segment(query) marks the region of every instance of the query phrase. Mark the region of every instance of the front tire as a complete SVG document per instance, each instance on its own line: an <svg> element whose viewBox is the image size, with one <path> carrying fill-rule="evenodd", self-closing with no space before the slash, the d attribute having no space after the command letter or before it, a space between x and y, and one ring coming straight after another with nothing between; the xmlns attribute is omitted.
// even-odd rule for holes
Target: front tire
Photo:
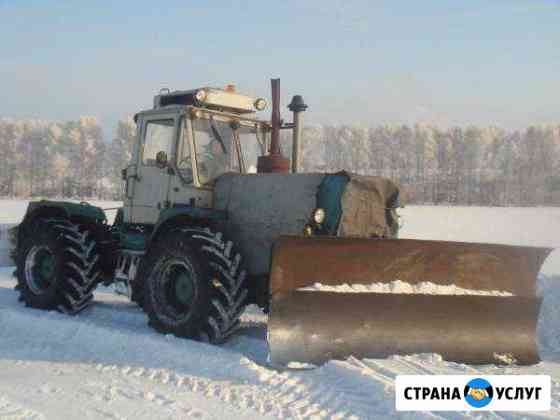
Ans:
<svg viewBox="0 0 560 420"><path fill-rule="evenodd" d="M97 284L100 273L99 254L95 239L85 226L60 218L41 219L34 221L24 228L22 243L18 248L16 260L17 264L16 275L18 282L17 288L20 293L20 300L30 307L49 310L56 309L69 314L76 314L86 308L92 301L94 288Z"/></svg>
<svg viewBox="0 0 560 420"><path fill-rule="evenodd" d="M148 268L140 272L139 284L143 285L143 307L149 318L149 324L159 332L214 343L224 342L239 326L239 318L244 309L247 295L246 272L241 268L241 256L234 251L232 242L224 240L221 233L214 233L208 229L198 228L184 228L171 231L159 239L147 256L143 267Z"/></svg>

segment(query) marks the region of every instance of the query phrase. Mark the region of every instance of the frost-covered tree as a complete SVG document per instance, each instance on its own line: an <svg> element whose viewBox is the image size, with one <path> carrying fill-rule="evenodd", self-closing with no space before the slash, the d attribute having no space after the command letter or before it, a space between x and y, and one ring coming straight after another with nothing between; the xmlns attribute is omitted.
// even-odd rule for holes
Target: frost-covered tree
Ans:
<svg viewBox="0 0 560 420"><path fill-rule="evenodd" d="M418 124L413 127L394 125L379 125L366 128L349 124L308 126L304 130L300 153L301 170L328 172L343 170L364 174L389 177L401 184L406 199L412 203L438 203L500 205L560 205L560 126L532 126L522 131L488 127L454 127L446 129ZM121 170L128 164L136 135L136 126L131 118L120 119L110 142L104 141L100 126L94 117L83 117L73 121L48 122L31 119L0 118L0 197L69 197L87 199L92 197L121 199ZM281 138L283 153L290 155L291 133L284 131Z"/></svg>
<svg viewBox="0 0 560 420"><path fill-rule="evenodd" d="M114 136L108 150L108 160L107 158L108 167L106 183L111 186L111 195L115 198L120 198L121 186L121 171L130 163L132 150L136 136L136 125L133 119L129 117L118 121Z"/></svg>

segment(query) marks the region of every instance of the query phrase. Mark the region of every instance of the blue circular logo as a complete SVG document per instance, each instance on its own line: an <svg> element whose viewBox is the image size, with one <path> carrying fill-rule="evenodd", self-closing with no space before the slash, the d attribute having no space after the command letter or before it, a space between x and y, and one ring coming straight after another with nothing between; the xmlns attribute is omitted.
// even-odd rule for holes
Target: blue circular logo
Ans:
<svg viewBox="0 0 560 420"><path fill-rule="evenodd" d="M491 384L487 380L480 378L475 378L468 382L464 389L464 397L467 402L473 407L477 408L481 408L487 406L492 400L494 392Z"/></svg>

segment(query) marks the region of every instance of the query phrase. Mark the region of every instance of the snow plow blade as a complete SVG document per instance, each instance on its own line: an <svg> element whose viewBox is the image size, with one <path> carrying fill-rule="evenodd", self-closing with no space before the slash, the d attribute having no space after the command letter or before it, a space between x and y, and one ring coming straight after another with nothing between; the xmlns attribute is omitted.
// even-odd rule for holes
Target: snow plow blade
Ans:
<svg viewBox="0 0 560 420"><path fill-rule="evenodd" d="M290 362L319 364L331 359L343 359L349 356L381 358L396 354L439 353L446 360L473 364L504 363L533 364L539 361L535 335L541 299L535 296L536 278L541 266L551 249L488 244L434 241L384 239L281 237L274 246L270 279L271 301L268 330L268 337L271 363L284 366ZM347 292L352 285L370 285L374 283L391 283L397 279L413 286L423 281L450 287L446 294L407 293ZM316 290L300 290L317 284L323 285ZM331 291L328 286L342 286L342 290Z"/></svg>

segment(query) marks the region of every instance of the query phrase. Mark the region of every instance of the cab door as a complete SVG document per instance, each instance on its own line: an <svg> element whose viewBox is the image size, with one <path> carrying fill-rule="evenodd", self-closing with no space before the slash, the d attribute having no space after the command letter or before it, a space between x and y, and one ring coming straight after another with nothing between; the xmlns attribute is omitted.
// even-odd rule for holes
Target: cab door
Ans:
<svg viewBox="0 0 560 420"><path fill-rule="evenodd" d="M145 116L142 121L140 146L138 151L136 175L132 200L131 223L155 224L162 209L169 206L168 195L171 174L167 166L159 164L156 160L156 155L160 152L165 152L167 158L171 159L177 132L178 119L176 114L160 114L151 116Z"/></svg>

